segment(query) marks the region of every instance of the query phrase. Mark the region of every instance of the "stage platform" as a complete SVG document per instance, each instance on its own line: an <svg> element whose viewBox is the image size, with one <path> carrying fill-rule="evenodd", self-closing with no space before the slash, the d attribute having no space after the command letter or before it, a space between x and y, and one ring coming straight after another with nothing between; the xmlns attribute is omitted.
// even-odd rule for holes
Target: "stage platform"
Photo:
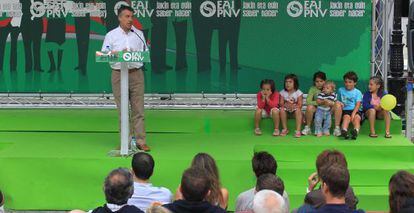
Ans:
<svg viewBox="0 0 414 213"><path fill-rule="evenodd" d="M264 135L259 137L253 135L253 111L196 110L188 111L146 110L148 142L152 149L151 153L155 159L156 166L152 182L156 185L165 186L175 193L183 170L189 166L192 158L198 152L208 152L217 160L223 185L230 191L229 210L234 210L235 200L239 193L255 185L255 178L251 169L251 160L254 150L265 150L271 152L278 161L278 175L282 177L293 208L298 207L303 201L308 176L315 170L315 158L325 148L336 148L346 153L351 174L351 183L359 199L358 207L367 210L388 210L388 182L391 175L401 168L414 172L414 146L401 133L401 120L392 121L393 139L382 138L384 131L378 131L380 137L375 139L369 138L367 122L363 126L361 135L356 141L346 140L334 137L317 138L313 136L307 136L297 139L292 136L293 132L288 137L271 137L273 127L270 120L263 121L262 126ZM122 166L129 167L131 158L109 157L107 153L119 145L119 135L117 131L117 112L113 110L69 109L44 109L29 110L1 109L0 114L0 188L6 195L6 208L17 210L51 210L90 209L104 203L102 185L104 178L111 169ZM383 122L379 121L376 129L383 129ZM293 122L289 125L293 131Z"/></svg>

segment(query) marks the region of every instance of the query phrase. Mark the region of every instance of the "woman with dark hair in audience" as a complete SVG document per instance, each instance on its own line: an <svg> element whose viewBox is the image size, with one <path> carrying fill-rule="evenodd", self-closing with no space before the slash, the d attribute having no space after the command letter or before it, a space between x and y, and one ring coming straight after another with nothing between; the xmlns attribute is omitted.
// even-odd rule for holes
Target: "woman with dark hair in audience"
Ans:
<svg viewBox="0 0 414 213"><path fill-rule="evenodd" d="M406 171L399 171L391 177L389 184L389 199L390 213L410 213L414 212L414 175Z"/></svg>
<svg viewBox="0 0 414 213"><path fill-rule="evenodd" d="M200 169L206 172L209 176L211 185L210 192L207 196L206 200L213 205L215 205L225 209L227 209L229 196L227 188L222 188L220 180L219 173L217 165L215 161L209 154L205 153L199 153L194 157L192 162L191 167ZM182 196L177 189L176 199L182 199Z"/></svg>
<svg viewBox="0 0 414 213"><path fill-rule="evenodd" d="M0 192L0 213L3 213L4 211L3 207L4 201L4 197L1 191Z"/></svg>

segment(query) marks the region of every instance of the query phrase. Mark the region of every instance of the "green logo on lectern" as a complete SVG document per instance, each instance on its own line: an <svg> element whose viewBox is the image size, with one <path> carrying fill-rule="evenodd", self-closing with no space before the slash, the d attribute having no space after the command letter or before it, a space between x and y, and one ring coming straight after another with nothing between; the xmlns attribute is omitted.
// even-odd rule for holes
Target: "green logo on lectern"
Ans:
<svg viewBox="0 0 414 213"><path fill-rule="evenodd" d="M150 55L149 51L135 52L118 52L114 54L111 52L106 52L96 51L96 62L150 62Z"/></svg>

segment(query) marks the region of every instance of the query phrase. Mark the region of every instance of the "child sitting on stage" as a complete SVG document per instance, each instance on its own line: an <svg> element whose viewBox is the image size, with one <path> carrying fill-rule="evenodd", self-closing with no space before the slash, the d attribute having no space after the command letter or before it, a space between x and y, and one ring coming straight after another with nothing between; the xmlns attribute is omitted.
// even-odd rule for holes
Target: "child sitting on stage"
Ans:
<svg viewBox="0 0 414 213"><path fill-rule="evenodd" d="M388 93L384 89L384 84L381 78L376 76L370 78L369 85L369 90L364 94L362 103L365 114L369 121L370 127L370 132L369 136L374 138L378 137L375 131L375 119L377 118L385 120L385 138L391 138L390 129L390 123L391 119L389 111L387 111L381 108L380 103L382 97Z"/></svg>
<svg viewBox="0 0 414 213"><path fill-rule="evenodd" d="M335 133L339 131L342 133L340 135L346 139L350 138L355 139L357 138L359 132L362 115L361 111L360 111L362 99L362 93L355 87L358 80L358 77L356 73L352 71L346 73L343 77L345 87L339 88L338 93L338 101L336 102L335 115ZM354 129L349 133L348 129L350 121L352 122ZM342 117L342 128L343 129L339 130L339 123Z"/></svg>
<svg viewBox="0 0 414 213"><path fill-rule="evenodd" d="M283 128L280 136L286 136L289 131L287 127L287 119L289 115L293 116L296 120L296 126L295 137L301 137L301 131L300 133L302 121L302 111L301 111L303 100L303 94L301 90L299 90L299 84L297 76L294 74L289 74L285 76L284 83L284 89L280 93L281 97L280 104L281 108L280 115Z"/></svg>
<svg viewBox="0 0 414 213"><path fill-rule="evenodd" d="M314 86L311 87L308 92L306 100L306 111L305 115L306 119L306 124L303 130L302 131L302 135L306 135L311 134L311 125L318 105L317 102L317 97L318 95L321 91L326 80L326 74L323 72L319 71L315 73L314 72L313 78Z"/></svg>
<svg viewBox="0 0 414 213"><path fill-rule="evenodd" d="M318 106L315 115L315 134L317 137L321 137L323 135L328 136L330 135L331 121L331 112L337 98L335 91L335 83L332 81L326 81L326 83L324 84L322 92L319 93L317 97L317 102Z"/></svg>
<svg viewBox="0 0 414 213"><path fill-rule="evenodd" d="M280 95L276 90L274 81L269 79L265 79L261 81L260 86L261 90L257 94L257 106L255 114L255 131L254 131L257 136L262 134L260 127L260 122L262 118L272 117L274 124L274 129L273 136L280 136L279 125L279 99Z"/></svg>

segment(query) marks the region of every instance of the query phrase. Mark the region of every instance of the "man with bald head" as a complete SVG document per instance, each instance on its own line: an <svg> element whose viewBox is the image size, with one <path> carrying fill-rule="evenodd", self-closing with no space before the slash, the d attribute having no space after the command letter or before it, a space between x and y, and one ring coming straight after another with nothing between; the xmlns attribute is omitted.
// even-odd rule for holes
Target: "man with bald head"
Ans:
<svg viewBox="0 0 414 213"><path fill-rule="evenodd" d="M122 213L144 213L140 209L136 207L131 205L127 205L128 199L132 196L134 189L133 180L133 176L128 169L123 168L119 168L111 171L105 179L104 184L104 190L105 196L107 203L101 207L95 209L90 213L109 213L113 212Z"/></svg>
<svg viewBox="0 0 414 213"><path fill-rule="evenodd" d="M256 213L286 213L288 212L286 208L285 202L282 196L276 192L271 190L262 190L255 194L253 205L253 212Z"/></svg>
<svg viewBox="0 0 414 213"><path fill-rule="evenodd" d="M134 191L134 186L133 175L128 169L124 168L118 168L111 171L105 179L103 189L105 196L106 204L89 211L86 213L145 213L137 207L132 205L128 205L128 201L131 197ZM73 210L68 213L85 213L84 211L80 210Z"/></svg>

